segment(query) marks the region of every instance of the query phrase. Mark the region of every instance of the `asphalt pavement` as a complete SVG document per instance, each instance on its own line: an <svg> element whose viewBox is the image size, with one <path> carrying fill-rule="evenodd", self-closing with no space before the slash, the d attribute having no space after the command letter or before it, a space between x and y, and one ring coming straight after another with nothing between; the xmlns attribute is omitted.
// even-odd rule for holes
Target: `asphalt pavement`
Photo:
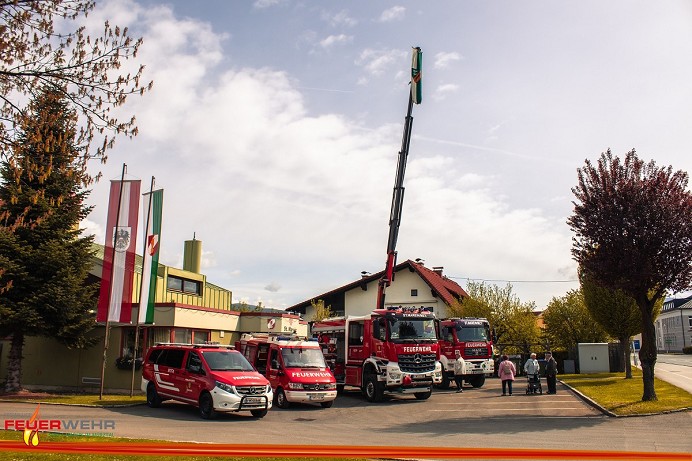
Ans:
<svg viewBox="0 0 692 461"><path fill-rule="evenodd" d="M654 373L656 377L687 391L692 394L692 355L688 354L663 354L659 353L657 357L657 361L654 369ZM635 365L639 365L637 358Z"/></svg>

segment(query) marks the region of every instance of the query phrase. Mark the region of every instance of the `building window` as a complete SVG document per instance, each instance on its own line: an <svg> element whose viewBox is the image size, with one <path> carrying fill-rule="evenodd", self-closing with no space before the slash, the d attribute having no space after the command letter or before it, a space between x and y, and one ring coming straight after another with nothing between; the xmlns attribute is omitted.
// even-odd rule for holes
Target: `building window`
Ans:
<svg viewBox="0 0 692 461"><path fill-rule="evenodd" d="M210 333L208 330L195 330L183 328L174 328L174 341L172 341L176 343L191 344L202 344L209 341Z"/></svg>
<svg viewBox="0 0 692 461"><path fill-rule="evenodd" d="M411 289L411 297L415 297L418 296L418 290L416 289Z"/></svg>
<svg viewBox="0 0 692 461"><path fill-rule="evenodd" d="M122 338L121 357L132 358L135 344L135 328L122 328ZM137 346L137 352L134 358L142 358L142 351L144 344L144 329L139 329L139 338Z"/></svg>
<svg viewBox="0 0 692 461"><path fill-rule="evenodd" d="M688 316L688 325L691 329L692 327L692 316Z"/></svg>
<svg viewBox="0 0 692 461"><path fill-rule="evenodd" d="M176 291L188 294L201 295L201 282L182 278L174 276L169 275L167 279L167 289L171 291Z"/></svg>

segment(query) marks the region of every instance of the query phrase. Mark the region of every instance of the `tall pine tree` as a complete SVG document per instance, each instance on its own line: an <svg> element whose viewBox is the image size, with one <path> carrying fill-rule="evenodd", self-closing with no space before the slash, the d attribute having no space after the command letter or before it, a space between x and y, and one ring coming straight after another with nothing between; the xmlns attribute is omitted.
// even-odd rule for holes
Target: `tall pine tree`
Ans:
<svg viewBox="0 0 692 461"><path fill-rule="evenodd" d="M96 284L88 282L88 274L93 261L92 236L83 237L78 224L92 209L83 203L89 192L85 189L89 180L82 150L75 142L78 119L59 90L45 89L28 105L31 116L24 119L19 137L12 147L12 155L4 155L0 168L0 276L0 337L11 337L5 392L12 392L21 389L21 361L25 338L29 336L50 337L69 347L89 347L95 339L87 335L94 325L93 309L96 303Z"/></svg>

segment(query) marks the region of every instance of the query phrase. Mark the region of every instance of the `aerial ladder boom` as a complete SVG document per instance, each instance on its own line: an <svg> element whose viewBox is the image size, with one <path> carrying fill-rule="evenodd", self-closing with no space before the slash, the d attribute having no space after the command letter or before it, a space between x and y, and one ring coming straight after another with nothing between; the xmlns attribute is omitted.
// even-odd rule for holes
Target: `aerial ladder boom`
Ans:
<svg viewBox="0 0 692 461"><path fill-rule="evenodd" d="M405 119L401 150L399 151L392 202L390 213L388 242L387 247L387 259L384 273L378 283L377 309L383 309L385 305L385 289L390 286L393 280L397 254L396 247L401 219L405 187L403 185L409 149L413 119L412 114L413 105L421 102L422 53L420 47L414 47L413 52L411 74L411 89L408 100L407 114Z"/></svg>

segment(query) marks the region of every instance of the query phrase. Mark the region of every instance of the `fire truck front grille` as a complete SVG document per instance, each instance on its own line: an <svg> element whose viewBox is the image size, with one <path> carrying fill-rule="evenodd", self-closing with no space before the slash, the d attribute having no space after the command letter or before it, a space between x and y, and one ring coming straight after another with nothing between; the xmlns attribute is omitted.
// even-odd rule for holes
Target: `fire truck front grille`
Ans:
<svg viewBox="0 0 692 461"><path fill-rule="evenodd" d="M329 389L331 385L327 383L323 384L303 384L303 389L312 391L325 390Z"/></svg>
<svg viewBox="0 0 692 461"><path fill-rule="evenodd" d="M464 353L466 357L474 357L483 356L487 355L487 348L481 347L479 348L465 348L465 352Z"/></svg>
<svg viewBox="0 0 692 461"><path fill-rule="evenodd" d="M266 391L266 386L236 386L236 390L238 394L243 395L263 395Z"/></svg>
<svg viewBox="0 0 692 461"><path fill-rule="evenodd" d="M435 370L435 354L424 354L416 353L418 354L399 355L398 358L399 366L402 372L417 373L431 372Z"/></svg>

